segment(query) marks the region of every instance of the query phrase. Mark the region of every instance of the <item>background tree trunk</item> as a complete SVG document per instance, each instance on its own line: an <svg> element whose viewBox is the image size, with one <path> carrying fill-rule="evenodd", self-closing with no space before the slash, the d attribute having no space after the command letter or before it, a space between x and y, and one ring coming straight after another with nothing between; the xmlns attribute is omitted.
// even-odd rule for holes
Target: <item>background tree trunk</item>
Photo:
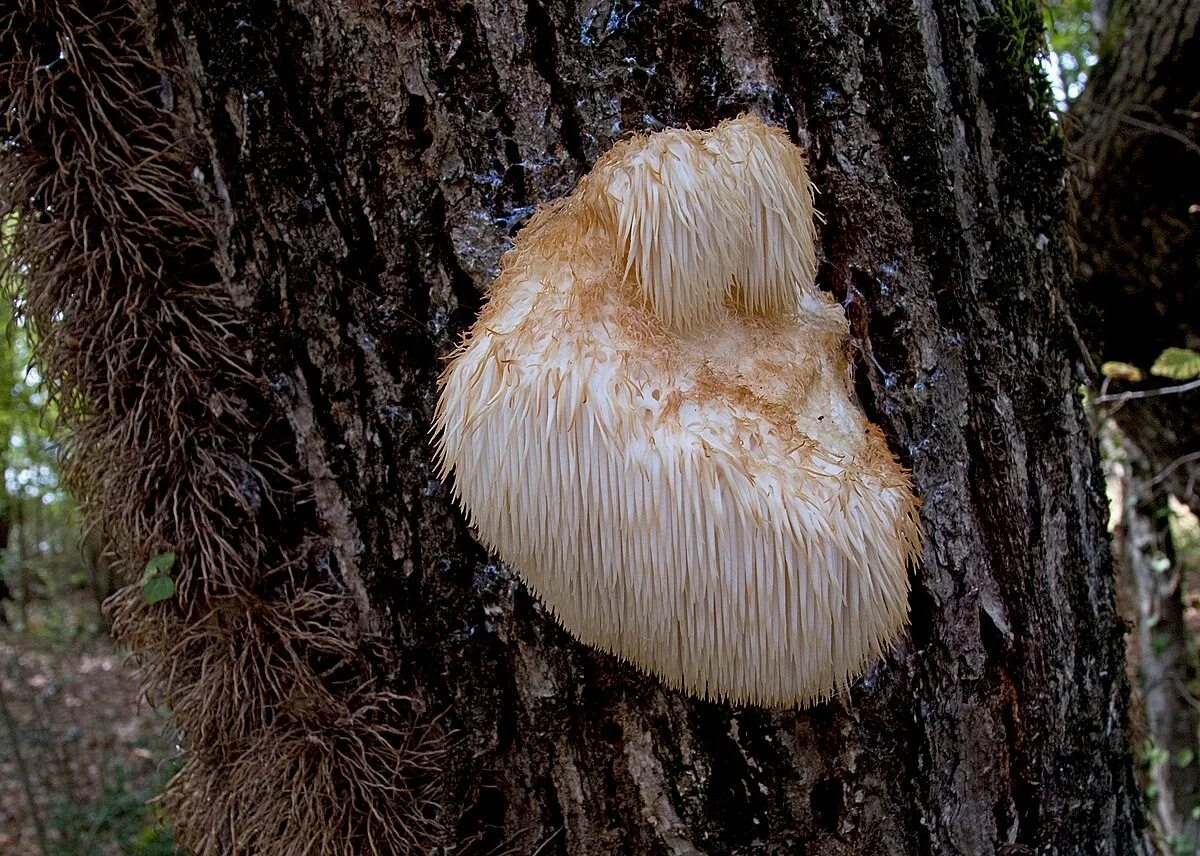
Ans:
<svg viewBox="0 0 1200 856"><path fill-rule="evenodd" d="M1193 73L1200 59L1200 1L1116 0L1105 15L1098 62L1066 121L1078 200L1079 293L1090 310L1087 329L1092 347L1105 360L1126 361L1147 370L1166 347L1200 347L1200 207L1200 89ZM1147 733L1142 751L1157 792L1153 807L1160 826L1180 852L1195 852L1200 838L1200 764L1197 760L1200 718L1194 697L1195 658L1193 634L1187 625L1184 598L1186 570L1175 560L1166 523L1168 495L1200 511L1200 393L1195 392L1119 402L1099 409L1120 427L1124 505L1117 557L1138 607L1133 617L1139 627L1136 651ZM1142 389L1173 385L1165 378L1147 376Z"/></svg>
<svg viewBox="0 0 1200 856"><path fill-rule="evenodd" d="M1118 440L1120 463L1114 465L1119 510L1114 528L1114 554L1125 584L1137 635L1129 650L1137 665L1141 709L1145 722L1145 742L1136 747L1149 771L1154 816L1172 852L1195 852L1200 838L1200 818L1192 811L1200 802L1200 764L1196 761L1197 735L1200 730L1200 705L1191 693L1198 672L1182 594L1185 571L1175 559L1164 495L1145 486L1146 461L1131 442Z"/></svg>
<svg viewBox="0 0 1200 856"><path fill-rule="evenodd" d="M455 731L458 743L439 763L442 840L487 853L1146 853L1125 728L1127 692L1095 450L1075 392L1083 377L1068 311L1063 158L1035 61L1042 21L1034 3L728 2L331 2L181 2L142 9L155 54L177 69L170 100L182 135L201 151L193 176L216 224L216 268L251 332L246 355L290 431L311 491L313 517L260 521L268 538L310 545L304 556L353 597L362 626L386 636L397 665L390 682ZM749 108L785 126L807 148L823 214L821 284L843 301L858 341L858 388L867 410L914 472L929 538L925 564L914 575L911 638L844 697L803 712L772 712L691 701L624 665L572 642L517 581L475 544L431 467L428 434L440 361L475 313L507 242L537 203L562 195L623 132L673 125L705 126Z"/></svg>
<svg viewBox="0 0 1200 856"><path fill-rule="evenodd" d="M1167 346L1200 348L1200 131L1200 90L1193 71L1200 66L1200 1L1118 0L1109 11L1101 40L1099 60L1067 122L1079 201L1078 231L1079 293L1093 314L1089 328L1093 345L1105 359L1129 362L1147 369ZM1197 510L1200 505L1200 393L1134 400L1113 412L1122 431L1145 453L1155 485ZM1165 379L1147 377L1145 388L1169 385Z"/></svg>

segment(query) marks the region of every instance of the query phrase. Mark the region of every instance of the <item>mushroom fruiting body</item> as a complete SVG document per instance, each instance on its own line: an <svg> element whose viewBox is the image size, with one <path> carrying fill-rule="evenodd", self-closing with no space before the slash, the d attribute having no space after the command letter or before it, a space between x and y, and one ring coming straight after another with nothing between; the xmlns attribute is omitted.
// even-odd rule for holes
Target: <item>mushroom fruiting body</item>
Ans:
<svg viewBox="0 0 1200 856"><path fill-rule="evenodd" d="M921 525L909 478L853 400L846 348L848 326L841 306L816 288L812 192L801 153L782 132L745 115L706 132L671 130L625 140L606 153L570 196L540 209L519 235L481 313L443 375L435 425L442 475L454 474L456 496L483 542L514 566L574 637L622 657L697 696L768 705L808 704L842 688L895 642L907 620L908 566L921 555Z"/></svg>

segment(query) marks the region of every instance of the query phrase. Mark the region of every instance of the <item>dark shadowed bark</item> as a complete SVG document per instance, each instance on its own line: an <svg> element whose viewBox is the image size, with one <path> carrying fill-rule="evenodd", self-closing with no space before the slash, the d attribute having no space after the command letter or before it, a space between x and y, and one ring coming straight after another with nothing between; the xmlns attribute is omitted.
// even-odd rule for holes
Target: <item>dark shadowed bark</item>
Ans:
<svg viewBox="0 0 1200 856"><path fill-rule="evenodd" d="M1200 115L1200 92L1195 71L1200 65L1200 3L1195 0L1121 0L1111 7L1101 42L1099 61L1068 121L1078 196L1079 295L1095 315L1091 325L1094 345L1104 359L1126 361L1147 369L1166 347L1200 347ZM1114 412L1121 429L1146 454L1154 486L1200 509L1200 390L1194 392L1132 401ZM1145 388L1169 385L1164 378L1147 378Z"/></svg>
<svg viewBox="0 0 1200 856"><path fill-rule="evenodd" d="M290 545L357 603L359 624L386 637L394 665L388 681L458 736L437 767L440 833L424 841L484 853L1146 853L1128 749L1121 627L1114 610L1101 479L1076 390L1083 377L1068 311L1063 156L1034 65L1041 19L1033 3L945 3L607 2L197 2L143 9L154 52L173 73L169 101L182 135L199 153L193 176L215 229L216 271L251 332L242 351L291 435L279 447L305 475L310 497L292 516L261 513L264 535ZM508 242L536 204L562 195L622 133L671 125L704 126L751 108L785 127L807 149L824 217L819 284L844 302L857 341L858 392L924 494L927 558L913 577L911 636L843 697L805 711L769 712L693 701L570 639L506 569L476 545L431 466L428 436L440 360L472 318ZM246 805L230 802L231 833ZM282 701L263 721L280 726Z"/></svg>
<svg viewBox="0 0 1200 856"><path fill-rule="evenodd" d="M1200 61L1200 3L1190 0L1117 0L1107 13L1097 63L1083 95L1066 118L1078 200L1076 244L1079 262L1078 294L1091 315L1088 327L1094 350L1106 360L1126 361L1147 369L1166 347L1200 347L1200 150L1200 89L1194 75ZM1189 688L1195 669L1194 643L1184 615L1182 569L1171 554L1165 516L1168 494L1200 509L1200 389L1182 393L1113 402L1098 409L1119 424L1126 463L1121 480L1125 495L1116 556L1136 601L1137 659L1146 724L1146 756L1157 795L1153 808L1166 837L1183 852L1195 852L1200 826L1193 813L1200 805L1200 771L1195 757L1200 741L1200 713ZM1174 385L1169 379L1147 376L1143 390Z"/></svg>

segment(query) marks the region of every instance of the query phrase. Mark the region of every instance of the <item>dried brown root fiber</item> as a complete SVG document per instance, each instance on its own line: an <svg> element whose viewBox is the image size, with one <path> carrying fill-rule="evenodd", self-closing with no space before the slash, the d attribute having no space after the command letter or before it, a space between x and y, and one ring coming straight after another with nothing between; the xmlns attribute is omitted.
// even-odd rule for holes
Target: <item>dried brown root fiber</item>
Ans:
<svg viewBox="0 0 1200 856"><path fill-rule="evenodd" d="M519 236L480 316L443 376L436 425L444 475L454 472L456 493L482 540L518 569L569 631L587 643L612 651L696 696L769 705L807 704L836 692L894 644L907 619L908 569L921 555L921 530L909 477L853 399L846 347L848 324L840 306L816 287L812 195L802 155L783 132L744 116L705 132L672 130L626 140L603 157L570 197L541 210Z"/></svg>
<svg viewBox="0 0 1200 856"><path fill-rule="evenodd" d="M305 518L291 435L247 359L252 339L213 263L215 240L190 178L192 168L170 114L160 104L165 73L148 56L145 31L130 7L118 0L10 0L0 12L0 197L9 229L5 281L20 292L20 309L39 335L38 364L58 404L65 479L81 498L89 522L104 532L128 586L109 603L117 637L131 645L148 694L169 704L187 747L185 765L164 796L181 843L196 854L422 852L437 831L431 788L443 740L417 705L378 686L385 657L363 634L356 612L327 576L308 570L301 543ZM175 597L147 604L136 585L146 559L169 549L177 555Z"/></svg>

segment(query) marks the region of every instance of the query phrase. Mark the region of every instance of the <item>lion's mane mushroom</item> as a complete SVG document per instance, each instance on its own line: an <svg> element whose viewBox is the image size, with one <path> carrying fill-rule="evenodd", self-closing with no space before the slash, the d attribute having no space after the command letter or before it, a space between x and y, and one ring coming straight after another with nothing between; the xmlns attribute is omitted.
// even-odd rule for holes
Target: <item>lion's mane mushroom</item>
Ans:
<svg viewBox="0 0 1200 856"><path fill-rule="evenodd" d="M892 645L907 621L908 565L921 555L921 531L909 478L852 399L845 313L816 287L812 193L801 152L780 131L746 115L705 132L673 130L626 139L602 157L569 197L542 208L519 235L481 313L442 377L435 427L443 478L453 471L457 498L483 542L518 570L574 637L620 656L697 696L768 705L806 704L832 695Z"/></svg>

